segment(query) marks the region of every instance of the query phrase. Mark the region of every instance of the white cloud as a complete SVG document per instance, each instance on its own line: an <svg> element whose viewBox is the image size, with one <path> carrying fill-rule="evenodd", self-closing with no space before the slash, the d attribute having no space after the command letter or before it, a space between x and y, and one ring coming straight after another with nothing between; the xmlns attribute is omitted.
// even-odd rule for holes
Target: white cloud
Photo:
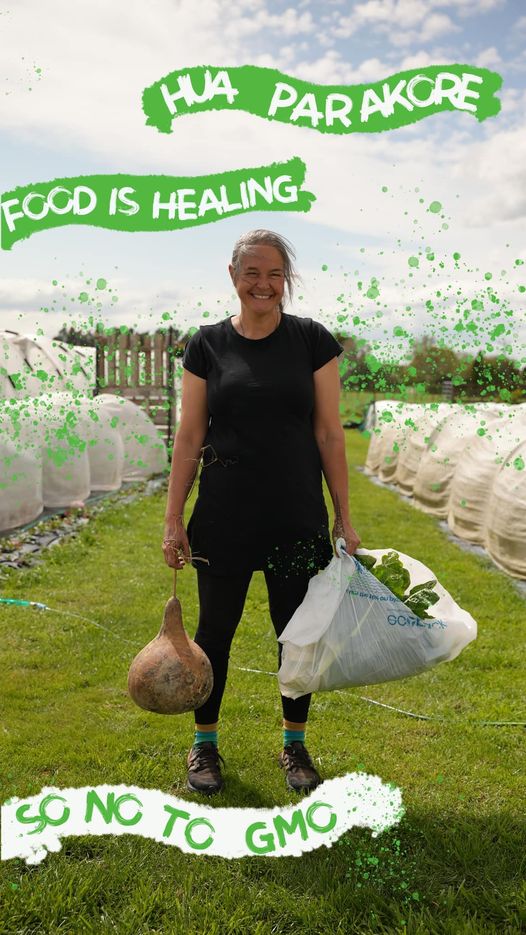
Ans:
<svg viewBox="0 0 526 935"><path fill-rule="evenodd" d="M436 52L432 54L424 50L419 50L421 51L411 53L407 55L402 59L396 69L401 71L427 67L429 65L434 65L443 61L443 54Z"/></svg>
<svg viewBox="0 0 526 935"><path fill-rule="evenodd" d="M279 14L271 14L265 8L258 9L253 17L240 18L232 17L230 7L230 14L222 27L223 34L230 40L238 40L249 35L259 34L262 30L267 29L285 36L294 36L313 32L315 25L311 14L309 11L299 14L295 8L289 8Z"/></svg>
<svg viewBox="0 0 526 935"><path fill-rule="evenodd" d="M492 46L479 53L474 60L475 65L481 68L492 68L500 64L502 61L501 57L496 47Z"/></svg>
<svg viewBox="0 0 526 935"><path fill-rule="evenodd" d="M430 0L436 5L453 8L457 10L461 16L469 16L492 11L505 5L508 0Z"/></svg>
<svg viewBox="0 0 526 935"><path fill-rule="evenodd" d="M424 0L366 0L366 2L356 4L349 15L341 17L331 31L337 38L348 38L362 30L367 30L385 37L389 42L398 47L408 46L414 43L423 43L431 41L439 36L458 32L460 28L444 10L448 10L452 13L457 12L461 17L465 17L489 11L503 4L504 0Z"/></svg>
<svg viewBox="0 0 526 935"><path fill-rule="evenodd" d="M526 89L521 89L510 87L503 87L499 94L502 104L502 108L499 117L500 122L509 115L514 114L518 112L522 112L523 116L526 117Z"/></svg>
<svg viewBox="0 0 526 935"><path fill-rule="evenodd" d="M473 147L470 162L470 170L479 182L484 193L474 208L472 223L480 225L490 222L523 219L526 215L526 128L522 128L496 133L482 143Z"/></svg>
<svg viewBox="0 0 526 935"><path fill-rule="evenodd" d="M459 27L455 26L450 17L442 13L435 13L426 17L423 23L419 38L423 42L427 42L443 34L459 31Z"/></svg>
<svg viewBox="0 0 526 935"><path fill-rule="evenodd" d="M441 14L431 14L423 23L420 29L410 30L393 30L389 32L389 38L392 44L397 47L406 47L431 41L441 35L453 33L459 31L459 27L454 24L449 17Z"/></svg>
<svg viewBox="0 0 526 935"><path fill-rule="evenodd" d="M389 73L391 69L377 58L367 59L356 67L342 57L341 53L331 48L322 56L314 60L308 60L298 61L294 66L291 73L300 78L321 84L355 84L378 80Z"/></svg>

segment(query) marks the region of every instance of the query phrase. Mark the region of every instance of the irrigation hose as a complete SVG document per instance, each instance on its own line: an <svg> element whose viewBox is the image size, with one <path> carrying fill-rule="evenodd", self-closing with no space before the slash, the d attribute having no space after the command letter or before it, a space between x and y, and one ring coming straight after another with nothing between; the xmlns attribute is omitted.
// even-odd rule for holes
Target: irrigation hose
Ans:
<svg viewBox="0 0 526 935"><path fill-rule="evenodd" d="M50 608L49 606L43 603L18 599L0 598L0 604L15 605L15 606L32 607L41 610L51 611L51 612L74 617L90 624L108 633L123 642L136 646L136 642L132 640L128 640L124 638L110 629L88 618L73 612Z"/></svg>
<svg viewBox="0 0 526 935"><path fill-rule="evenodd" d="M362 701L388 709L412 718L430 721L439 721L443 723L461 724L463 723L484 725L485 726L517 726L526 727L526 721L492 721L475 719L466 721L454 718L443 718L439 716L429 716L407 711L363 696L358 696ZM238 670L277 677L277 673L251 668L236 666ZM335 690L336 693L342 690Z"/></svg>
<svg viewBox="0 0 526 935"><path fill-rule="evenodd" d="M493 721L476 719L465 721L459 719L425 715L408 711L362 696L358 696L360 700L401 714L412 718L429 721L438 721L443 723L460 724L465 723L486 726L513 726L526 727L526 721ZM0 597L0 604L25 607L32 607L37 609L74 617L90 624L108 633L119 640L135 646L139 645L134 641L126 639L108 628L90 619L70 611L65 611L51 608L44 603L26 600ZM277 677L277 673L259 669L235 666L240 671ZM175 589L175 574L174 576L174 593Z"/></svg>

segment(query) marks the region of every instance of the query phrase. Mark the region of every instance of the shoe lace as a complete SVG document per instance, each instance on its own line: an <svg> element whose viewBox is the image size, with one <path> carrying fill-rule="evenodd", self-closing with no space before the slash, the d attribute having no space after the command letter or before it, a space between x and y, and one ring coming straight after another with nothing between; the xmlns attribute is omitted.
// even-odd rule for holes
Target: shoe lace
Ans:
<svg viewBox="0 0 526 935"><path fill-rule="evenodd" d="M286 763L288 769L292 771L307 767L310 768L314 768L312 761L305 746L297 741L294 745L289 745L284 748Z"/></svg>
<svg viewBox="0 0 526 935"><path fill-rule="evenodd" d="M191 764L192 769L198 771L208 769L211 767L219 768L219 760L224 764L224 761L216 746L211 743L208 744L198 745L192 749Z"/></svg>

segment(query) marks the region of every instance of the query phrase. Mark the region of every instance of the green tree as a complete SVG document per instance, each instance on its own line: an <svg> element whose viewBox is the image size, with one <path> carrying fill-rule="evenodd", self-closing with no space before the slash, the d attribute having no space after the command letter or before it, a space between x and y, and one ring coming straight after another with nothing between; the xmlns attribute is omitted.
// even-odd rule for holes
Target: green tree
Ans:
<svg viewBox="0 0 526 935"><path fill-rule="evenodd" d="M371 372L367 364L366 358L370 353L370 346L362 339L336 332L334 336L344 348L344 355L339 365L341 384L345 389L354 390L367 389L371 376Z"/></svg>
<svg viewBox="0 0 526 935"><path fill-rule="evenodd" d="M428 391L435 392L440 392L443 380L452 379L458 375L460 362L455 351L448 347L435 344L430 336L424 335L423 337L415 340L413 344L412 357L408 366L408 372L413 383L423 383Z"/></svg>
<svg viewBox="0 0 526 935"><path fill-rule="evenodd" d="M480 350L472 362L469 384L472 394L483 397L494 397L506 400L511 399L512 395L525 388L524 375L516 361L503 355L485 358Z"/></svg>

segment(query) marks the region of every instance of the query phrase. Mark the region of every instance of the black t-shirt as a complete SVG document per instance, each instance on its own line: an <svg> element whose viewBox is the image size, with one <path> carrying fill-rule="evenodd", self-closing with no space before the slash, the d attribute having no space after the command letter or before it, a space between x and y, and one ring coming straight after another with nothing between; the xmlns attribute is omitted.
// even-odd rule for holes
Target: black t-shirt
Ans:
<svg viewBox="0 0 526 935"><path fill-rule="evenodd" d="M266 568L282 575L317 570L327 565L333 554L328 528L328 517L323 495L321 461L312 423L314 396L313 372L345 350L322 324L311 319L283 313L277 329L262 339L248 339L237 333L229 317L217 324L200 326L184 347L183 367L207 381L207 397L210 420L204 443L198 495L187 529L192 554L209 559L209 564L193 561L193 566L220 575Z"/></svg>

